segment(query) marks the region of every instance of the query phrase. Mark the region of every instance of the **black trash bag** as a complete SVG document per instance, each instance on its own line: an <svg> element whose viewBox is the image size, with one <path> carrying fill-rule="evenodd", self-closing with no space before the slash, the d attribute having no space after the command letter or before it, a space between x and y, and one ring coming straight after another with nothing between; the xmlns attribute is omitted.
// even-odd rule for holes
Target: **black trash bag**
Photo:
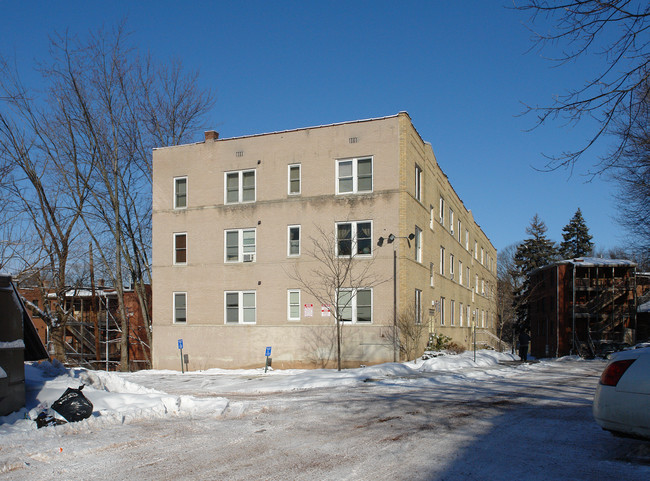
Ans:
<svg viewBox="0 0 650 481"><path fill-rule="evenodd" d="M93 409L92 403L81 392L84 386L82 384L78 389L72 388L68 388L60 398L51 405L51 408L65 418L69 422L76 422L87 418L91 416Z"/></svg>

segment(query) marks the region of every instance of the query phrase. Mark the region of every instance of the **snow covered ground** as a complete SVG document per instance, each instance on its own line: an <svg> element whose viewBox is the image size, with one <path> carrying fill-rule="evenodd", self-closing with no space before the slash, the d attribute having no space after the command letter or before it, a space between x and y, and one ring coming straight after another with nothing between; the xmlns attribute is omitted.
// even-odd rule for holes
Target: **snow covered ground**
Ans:
<svg viewBox="0 0 650 481"><path fill-rule="evenodd" d="M511 363L517 357L488 351L478 351L475 362L473 352L402 364L393 363L339 372L332 370L212 370L182 374L174 371L142 371L135 373L110 373L66 368L57 363L26 364L27 409L0 419L0 479L328 479L491 480L605 479L650 480L650 443L616 438L600 429L591 418L591 403L597 379L606 362L566 358L526 364ZM33 419L66 390L81 385L94 406L93 416L83 421L38 429Z"/></svg>

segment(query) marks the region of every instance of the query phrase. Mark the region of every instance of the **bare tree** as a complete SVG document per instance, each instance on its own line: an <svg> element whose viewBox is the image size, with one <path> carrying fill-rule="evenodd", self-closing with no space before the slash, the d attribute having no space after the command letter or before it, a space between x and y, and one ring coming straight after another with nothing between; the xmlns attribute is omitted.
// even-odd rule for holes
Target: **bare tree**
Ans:
<svg viewBox="0 0 650 481"><path fill-rule="evenodd" d="M648 81L638 93L639 113L630 125L622 124L619 136L627 138L627 143L622 155L622 160L612 173L611 178L618 188L616 198L619 208L618 223L626 229L630 235L629 239L631 248L642 255L650 250L650 85Z"/></svg>
<svg viewBox="0 0 650 481"><path fill-rule="evenodd" d="M391 344L395 343L398 347L400 353L400 357L409 360L415 360L422 352L426 346L429 330L428 323L424 321L424 310L422 306L418 307L412 302L409 306L400 311L397 317L397 339L394 339L393 330L389 331L386 336Z"/></svg>
<svg viewBox="0 0 650 481"><path fill-rule="evenodd" d="M150 282L152 151L154 147L171 145L186 141L213 103L210 91L199 89L197 73L185 73L179 61L161 65L142 55L131 45L123 23L109 32L100 31L82 39L65 35L51 38L50 60L39 68L49 89L43 101L36 101L19 82L4 82L7 103L15 108L19 121L7 115L2 116L5 142L13 151L17 160L25 158L24 152L43 151L58 177L47 186L59 188L58 204L44 207L44 212L63 216L65 207L75 213L74 226L80 221L116 290L122 335L120 369L128 370L129 325L124 300L125 287L131 286L137 294L148 337L145 342L151 345L151 319L149 292L146 285ZM46 166L41 158L31 178L40 179ZM49 236L59 241L63 236L59 228ZM32 138L22 139L25 124ZM30 209L33 203L30 199L25 205ZM43 113L35 111L38 103ZM69 281L62 277L61 286ZM64 207L60 199L68 199Z"/></svg>
<svg viewBox="0 0 650 481"><path fill-rule="evenodd" d="M55 295L52 313L48 304L44 304L45 320L50 327L56 358L65 362L65 354L63 333L70 314L66 308L67 268L75 240L79 235L78 223L88 192L87 187L80 189L78 198L73 199L61 180L65 176L60 166L77 160L77 152L66 147L78 141L74 132L69 130L70 124L59 124L44 110L38 108L25 96L23 87L18 79L8 68L4 62L0 66L1 87L6 107L0 111L0 147L4 152L11 178L1 186L11 202L4 207L15 216L13 222L29 232L36 242L20 251L28 268L37 273L36 277L41 281L47 279ZM41 298L45 299L45 291L43 287Z"/></svg>
<svg viewBox="0 0 650 481"><path fill-rule="evenodd" d="M498 252L497 273L497 336L506 342L513 343L514 339L513 333L516 320L516 314L518 305L515 299L515 293L522 289L524 277L520 276L515 263L514 257L518 248L518 244L512 244L503 249Z"/></svg>
<svg viewBox="0 0 650 481"><path fill-rule="evenodd" d="M602 138L620 132L620 124L624 132L636 122L642 110L637 93L649 79L650 43L647 38L650 25L650 4L643 0L524 0L520 2L515 1L515 8L531 13L530 22L536 45L545 50L560 45L561 54L551 60L562 65L593 54L600 56L602 60L600 69L584 82L578 84L564 95L558 96L553 104L545 107L529 106L527 111L536 113L538 125L544 124L547 120L561 118L569 122L575 122L585 118L595 118L598 124L590 139L580 148L549 157L546 168L571 167L594 144ZM619 164L629 142L628 135L622 135L614 149L596 165L593 173L600 173ZM542 24L542 30L535 30L536 24Z"/></svg>
<svg viewBox="0 0 650 481"><path fill-rule="evenodd" d="M387 280L381 278L373 272L374 257L369 259L359 258L355 253L361 248L351 240L337 240L335 233L324 229L320 226L315 226L317 235L310 238L311 247L305 250L306 256L316 262L309 263L315 267L304 273L296 263L292 271L286 273L307 293L324 305L330 306L330 310L335 322L336 330L336 349L337 369L341 371L343 325L352 321L351 311L354 298L365 294L365 290L372 288ZM367 312L368 320L371 312Z"/></svg>

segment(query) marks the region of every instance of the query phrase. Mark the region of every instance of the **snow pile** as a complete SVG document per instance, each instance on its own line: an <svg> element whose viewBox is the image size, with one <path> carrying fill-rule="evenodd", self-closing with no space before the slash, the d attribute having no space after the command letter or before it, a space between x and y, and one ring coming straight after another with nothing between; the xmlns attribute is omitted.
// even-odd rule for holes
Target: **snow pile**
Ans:
<svg viewBox="0 0 650 481"><path fill-rule="evenodd" d="M83 394L92 402L94 408L92 417L74 424L81 427L86 423L91 428L96 425L128 423L134 420L160 418L171 416L221 416L228 407L227 393L267 393L354 385L363 382L387 382L399 378L416 378L425 373L464 373L456 376L472 377L480 376L481 368L488 368L502 361L517 360L516 356L485 350L476 352L476 362L472 351L457 355L444 355L423 361L384 364L340 371L329 369L301 370L272 370L265 374L263 369L245 370L233 370L213 369L183 374L175 371L141 371L133 373L117 373L65 367L57 362L25 363L26 385L26 408L16 413L0 418L0 434L12 431L26 431L36 429L34 419L60 397L68 387L76 388L84 384ZM199 398L192 395L197 390L207 394ZM148 385L162 390L152 389Z"/></svg>
<svg viewBox="0 0 650 481"><path fill-rule="evenodd" d="M94 409L91 417L74 425L86 423L91 426L107 423L126 423L136 419L158 418L170 415L186 416L203 415L221 415L228 405L228 401L223 398L208 398L198 399L191 396L179 396L171 395L135 384L121 378L119 374L87 370L79 368L67 369L58 362L25 363L26 408L4 417L0 417L0 435L5 432L37 429L33 420L43 411L51 412L48 408L70 387L76 388L84 384L83 394L92 402Z"/></svg>

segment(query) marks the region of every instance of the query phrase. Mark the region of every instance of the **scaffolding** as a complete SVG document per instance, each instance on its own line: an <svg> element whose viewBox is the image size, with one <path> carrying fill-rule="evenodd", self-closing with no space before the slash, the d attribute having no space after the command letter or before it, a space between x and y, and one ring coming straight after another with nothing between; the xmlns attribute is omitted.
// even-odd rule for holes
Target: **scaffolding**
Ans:
<svg viewBox="0 0 650 481"><path fill-rule="evenodd" d="M636 318L637 292L635 268L628 265L582 266L574 262L572 272L571 333L572 352L585 357L593 357L609 350L614 350L623 345L633 345L636 339Z"/></svg>
<svg viewBox="0 0 650 481"><path fill-rule="evenodd" d="M93 293L85 289L70 289L65 296L66 301L65 310L71 315L66 324L64 334L66 359L68 364L99 370L116 370L120 363L120 343L122 336L122 331L119 320L116 316L117 306L117 299L115 291L100 289Z"/></svg>

